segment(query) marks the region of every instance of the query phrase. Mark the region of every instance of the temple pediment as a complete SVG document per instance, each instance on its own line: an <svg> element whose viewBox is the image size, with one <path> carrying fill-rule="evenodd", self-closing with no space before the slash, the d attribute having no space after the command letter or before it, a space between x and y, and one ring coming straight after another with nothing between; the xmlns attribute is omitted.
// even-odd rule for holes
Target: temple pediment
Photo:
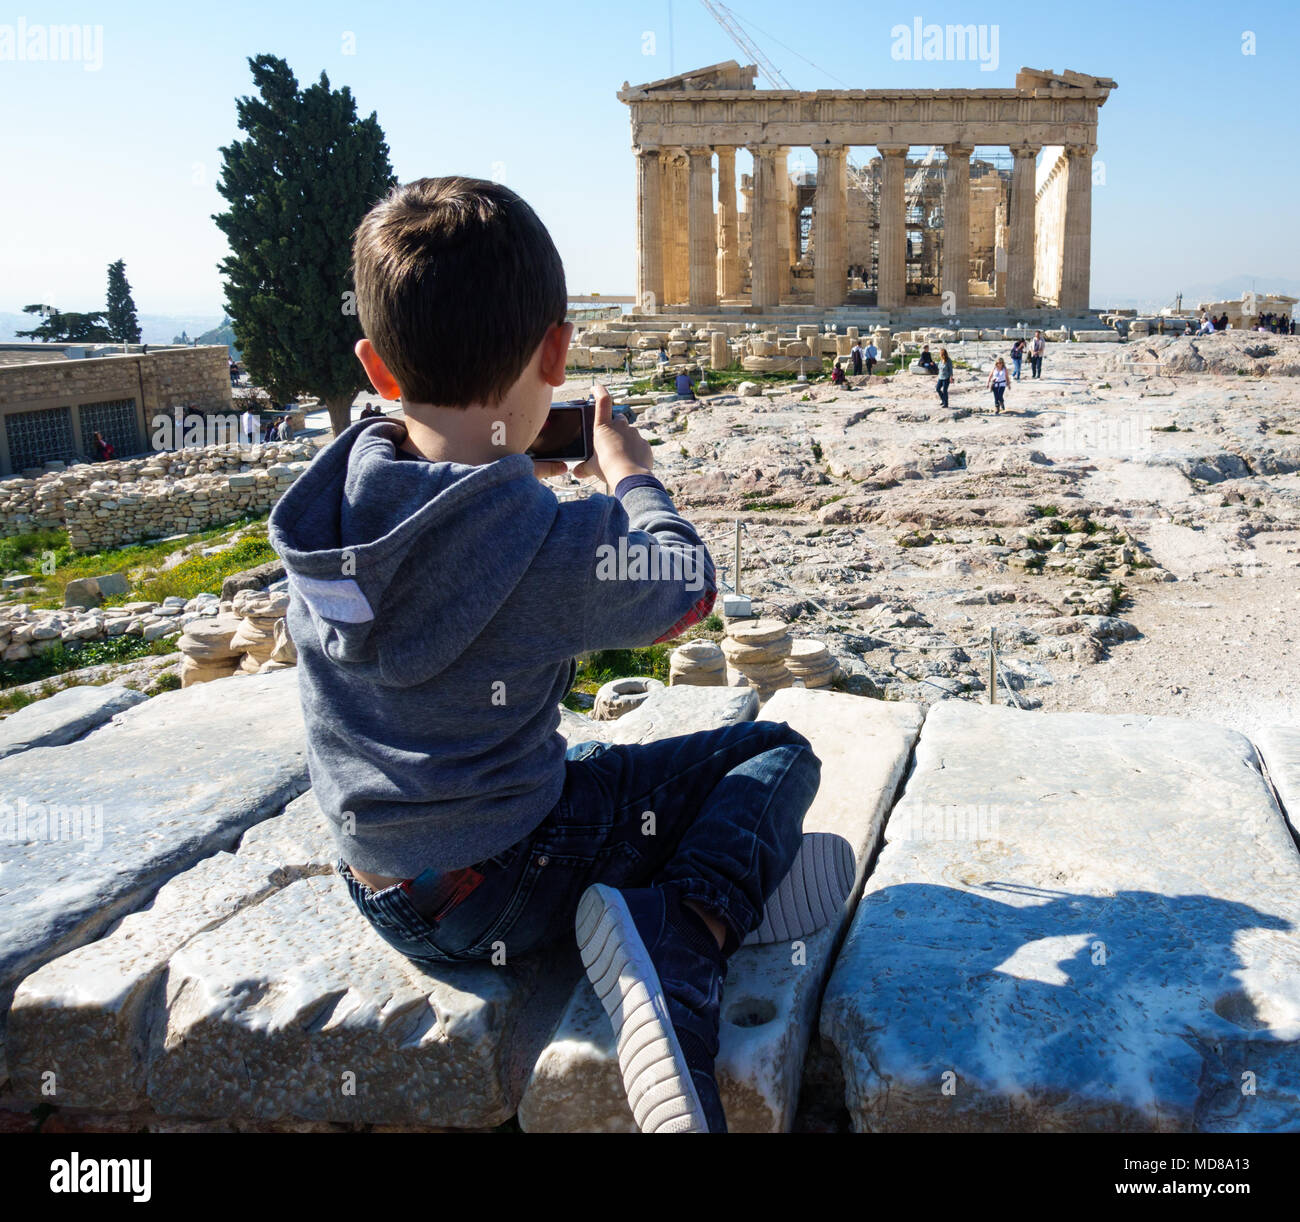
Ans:
<svg viewBox="0 0 1300 1222"><path fill-rule="evenodd" d="M730 60L643 84L634 86L625 82L619 94L620 99L626 95L667 92L692 92L722 90L752 90L757 72L756 65L741 66L737 61Z"/></svg>

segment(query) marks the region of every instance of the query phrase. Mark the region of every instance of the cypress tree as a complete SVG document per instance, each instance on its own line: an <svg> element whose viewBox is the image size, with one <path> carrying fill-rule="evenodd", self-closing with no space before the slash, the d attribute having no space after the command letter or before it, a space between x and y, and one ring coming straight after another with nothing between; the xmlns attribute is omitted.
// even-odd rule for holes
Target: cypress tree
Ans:
<svg viewBox="0 0 1300 1222"><path fill-rule="evenodd" d="M236 101L238 126L248 136L222 149L223 165L217 188L230 207L213 218L228 240L232 253L219 264L226 278L226 304L244 364L254 381L283 403L303 392L317 396L327 406L336 435L349 423L351 401L365 385L364 374L352 351L361 334L350 275L350 245L353 232L367 210L395 184L385 139L374 112L360 120L350 89L332 90L324 72L316 84L302 90L285 61L266 54L248 60L258 95Z"/></svg>
<svg viewBox="0 0 1300 1222"><path fill-rule="evenodd" d="M140 343L141 333L135 305L125 273L125 262L119 259L108 267L107 308L106 312L109 334L113 340L124 343Z"/></svg>

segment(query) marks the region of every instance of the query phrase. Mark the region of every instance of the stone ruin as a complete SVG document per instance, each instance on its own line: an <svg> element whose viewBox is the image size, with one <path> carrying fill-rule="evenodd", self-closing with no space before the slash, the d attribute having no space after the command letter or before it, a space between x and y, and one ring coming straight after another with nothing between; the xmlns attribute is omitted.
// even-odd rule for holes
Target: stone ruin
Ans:
<svg viewBox="0 0 1300 1222"><path fill-rule="evenodd" d="M1300 1129L1300 865L1293 824L1300 807L1300 730L1277 727L1253 741L1211 724L1156 716L1028 713L949 700L930 709L824 691L778 690L761 712L802 732L822 760L821 787L803 828L850 846L856 880L842 912L800 946L744 946L732 960L723 998L719 1082L731 1131L1050 1131L1279 1132ZM102 1127L161 1130L491 1129L513 1119L527 1132L631 1130L609 1025L570 947L509 963L417 967L385 944L352 906L331 868L336 852L309 784L295 677L278 672L163 694L136 706L110 687L62 693L2 723L14 752L0 761L0 798L10 820L57 808L73 821L96 780L85 831L112 829L93 853L81 840L28 835L0 838L0 867L16 882L0 894L0 1055L1 1105L20 1114L46 1102L41 1083L55 1073L63 1132ZM612 723L562 713L568 739L641 742L755 718L759 710L752 690L671 686ZM76 869L75 893L46 883ZM356 1091L337 1088L344 1069L355 1075Z"/></svg>
<svg viewBox="0 0 1300 1222"><path fill-rule="evenodd" d="M304 469L317 450L314 442L308 439L251 446L219 445L158 452L146 458L87 464L52 470L38 477L0 480L0 536L19 535L47 529L67 529L74 551L92 551L219 526L246 514L266 512Z"/></svg>

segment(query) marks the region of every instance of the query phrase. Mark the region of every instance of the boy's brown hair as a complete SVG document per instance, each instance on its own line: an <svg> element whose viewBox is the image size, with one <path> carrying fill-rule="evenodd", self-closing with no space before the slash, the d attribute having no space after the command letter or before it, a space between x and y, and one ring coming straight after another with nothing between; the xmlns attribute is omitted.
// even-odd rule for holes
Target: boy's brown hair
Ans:
<svg viewBox="0 0 1300 1222"><path fill-rule="evenodd" d="M361 326L408 401L456 407L497 403L517 380L549 328L566 320L567 293L562 262L545 226L521 197L498 183L456 176L420 179L395 188L362 219L353 240L353 273Z"/></svg>

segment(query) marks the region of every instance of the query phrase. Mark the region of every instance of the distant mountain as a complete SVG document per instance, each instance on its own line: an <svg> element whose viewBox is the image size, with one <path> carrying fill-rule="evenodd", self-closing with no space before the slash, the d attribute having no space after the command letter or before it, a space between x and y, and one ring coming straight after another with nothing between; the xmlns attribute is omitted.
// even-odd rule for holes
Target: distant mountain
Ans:
<svg viewBox="0 0 1300 1222"><path fill-rule="evenodd" d="M241 354L236 345L236 338L231 321L227 315L220 325L199 335L198 340L199 345L208 345L225 344L229 347L232 358L236 360L241 359Z"/></svg>

